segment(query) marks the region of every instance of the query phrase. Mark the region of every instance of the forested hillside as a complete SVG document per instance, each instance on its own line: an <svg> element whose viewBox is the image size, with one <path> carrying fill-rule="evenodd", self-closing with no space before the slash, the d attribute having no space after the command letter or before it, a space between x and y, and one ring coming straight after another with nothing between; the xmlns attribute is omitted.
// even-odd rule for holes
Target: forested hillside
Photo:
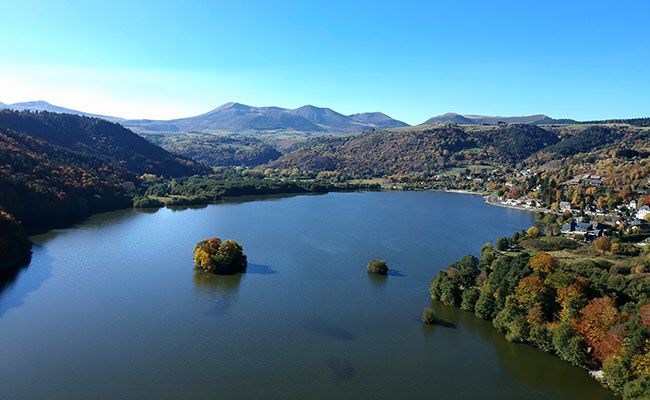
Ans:
<svg viewBox="0 0 650 400"><path fill-rule="evenodd" d="M174 155L144 139L118 124L95 118L60 113L0 110L0 128L13 130L70 150L98 158L116 168L122 168L139 175L147 173L169 177L190 175L208 171L205 167L199 165L193 160Z"/></svg>
<svg viewBox="0 0 650 400"><path fill-rule="evenodd" d="M143 133L142 136L154 143L173 153L182 155L202 163L210 167L233 166L243 166L250 167L260 165L279 158L281 154L276 148L257 139L249 136L222 135L203 133Z"/></svg>
<svg viewBox="0 0 650 400"><path fill-rule="evenodd" d="M0 133L0 208L14 215L25 227L47 226L89 215L89 214L128 205L130 201L126 189L135 187L137 177L124 169L116 169L97 158L80 154L44 141L12 130L2 129Z"/></svg>
<svg viewBox="0 0 650 400"><path fill-rule="evenodd" d="M522 160L544 148L557 142L558 138L554 133L533 125L512 125L484 128L474 130L452 125L418 127L372 132L348 138L318 138L299 145L269 165L279 168L295 168L318 171L335 170L353 177L378 177L397 174L418 174L431 175L442 172L448 169L473 163L514 163Z"/></svg>
<svg viewBox="0 0 650 400"><path fill-rule="evenodd" d="M31 245L19 223L14 217L7 213L0 210L0 272L6 269L20 264L27 261L31 253Z"/></svg>

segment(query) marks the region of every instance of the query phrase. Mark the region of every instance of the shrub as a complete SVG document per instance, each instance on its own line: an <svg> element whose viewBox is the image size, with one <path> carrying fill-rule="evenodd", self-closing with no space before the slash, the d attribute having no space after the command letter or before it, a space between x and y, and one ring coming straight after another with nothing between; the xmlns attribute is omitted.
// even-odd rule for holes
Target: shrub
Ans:
<svg viewBox="0 0 650 400"><path fill-rule="evenodd" d="M385 261L377 259L374 259L369 262L367 267L368 271L374 273L382 275L387 275L389 269Z"/></svg>
<svg viewBox="0 0 650 400"><path fill-rule="evenodd" d="M532 226L527 230L526 235L527 237L532 238L536 238L540 236L540 230L536 226Z"/></svg>
<svg viewBox="0 0 650 400"><path fill-rule="evenodd" d="M616 393L621 394L625 384L630 378L629 373L621 357L611 357L603 363L603 372L605 381L610 388Z"/></svg>
<svg viewBox="0 0 650 400"><path fill-rule="evenodd" d="M650 398L650 376L645 376L629 382L624 386L623 392L623 396L624 400L641 400Z"/></svg>
<svg viewBox="0 0 650 400"><path fill-rule="evenodd" d="M510 246L510 238L506 237L501 237L496 240L495 245L496 243L496 249L500 251L506 251Z"/></svg>
<svg viewBox="0 0 650 400"><path fill-rule="evenodd" d="M423 323L428 324L435 324L438 319L433 309L429 307L422 312L421 319Z"/></svg>
<svg viewBox="0 0 650 400"><path fill-rule="evenodd" d="M474 312L476 303L480 295L480 290L475 287L470 287L463 291L461 298L461 303L460 308L466 311Z"/></svg>
<svg viewBox="0 0 650 400"><path fill-rule="evenodd" d="M163 202L157 199L149 197L136 197L133 201L133 207L136 208L159 208L164 206Z"/></svg>
<svg viewBox="0 0 650 400"><path fill-rule="evenodd" d="M611 247L610 240L606 237L599 237L599 238L595 240L593 244L596 249L603 252L610 251Z"/></svg>

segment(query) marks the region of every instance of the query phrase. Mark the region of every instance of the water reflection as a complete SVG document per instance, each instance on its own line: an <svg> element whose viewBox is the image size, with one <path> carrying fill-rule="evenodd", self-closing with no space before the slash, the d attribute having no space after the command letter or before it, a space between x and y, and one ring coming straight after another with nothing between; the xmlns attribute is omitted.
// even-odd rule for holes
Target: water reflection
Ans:
<svg viewBox="0 0 650 400"><path fill-rule="evenodd" d="M197 210L204 209L208 207L208 204L202 204L198 205L169 205L165 207L173 212L176 212L188 210Z"/></svg>
<svg viewBox="0 0 650 400"><path fill-rule="evenodd" d="M385 285L388 280L388 276L370 272L368 272L368 278L371 283L375 286L381 286Z"/></svg>
<svg viewBox="0 0 650 400"><path fill-rule="evenodd" d="M32 292L37 290L48 279L52 277L52 266L53 258L47 254L44 248L40 246L33 245L33 260L29 265L0 274L0 319L11 309L22 306L26 297Z"/></svg>
<svg viewBox="0 0 650 400"><path fill-rule="evenodd" d="M153 208L134 208L134 212L136 213L147 214L154 214L161 210L161 207L157 207Z"/></svg>
<svg viewBox="0 0 650 400"><path fill-rule="evenodd" d="M243 276L242 274L224 275L219 275L199 270L195 270L194 275L194 280L195 288L200 291L209 292L210 296L210 306L206 313L207 316L214 317L220 317L229 312L229 311L237 301L238 297L238 292Z"/></svg>
<svg viewBox="0 0 650 400"><path fill-rule="evenodd" d="M356 339L356 335L344 329L338 327L325 320L317 318L308 317L300 320L301 326L306 330L313 333L340 341L351 341Z"/></svg>
<svg viewBox="0 0 650 400"><path fill-rule="evenodd" d="M455 326L460 326L465 330L477 335L485 343L495 350L500 366L518 381L535 390L560 393L571 393L573 399L586 399L594 395L615 397L599 385L588 386L589 394L585 393L585 387L576 387L574 383L584 377L585 371L577 367L573 367L567 364L560 370L553 368L558 362L558 358L528 345L508 342L503 334L494 327L491 322L476 317L473 313L450 307L444 306L441 302L432 301L431 306L439 316Z"/></svg>
<svg viewBox="0 0 650 400"><path fill-rule="evenodd" d="M345 359L337 358L331 358L326 360L326 364L332 375L335 381L339 381L348 380L352 378L357 375L357 370L353 364L349 360Z"/></svg>
<svg viewBox="0 0 650 400"><path fill-rule="evenodd" d="M243 274L219 275L199 270L194 270L194 282L196 289L200 290L230 295L237 293L240 285L243 278Z"/></svg>

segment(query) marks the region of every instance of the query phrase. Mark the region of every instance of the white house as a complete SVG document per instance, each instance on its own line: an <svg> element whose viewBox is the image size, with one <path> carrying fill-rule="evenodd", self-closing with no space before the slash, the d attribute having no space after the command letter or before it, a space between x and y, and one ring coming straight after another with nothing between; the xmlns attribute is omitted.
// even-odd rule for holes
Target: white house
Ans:
<svg viewBox="0 0 650 400"><path fill-rule="evenodd" d="M650 214L650 206L646 205L644 205L637 211L636 216L638 219L642 220L644 219L646 215Z"/></svg>

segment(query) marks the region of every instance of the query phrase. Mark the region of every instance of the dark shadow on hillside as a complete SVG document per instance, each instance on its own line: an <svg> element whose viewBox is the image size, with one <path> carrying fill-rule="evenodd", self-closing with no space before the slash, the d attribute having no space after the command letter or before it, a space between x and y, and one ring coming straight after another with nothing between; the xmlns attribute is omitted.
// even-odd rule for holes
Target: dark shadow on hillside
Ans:
<svg viewBox="0 0 650 400"><path fill-rule="evenodd" d="M37 254L37 257L32 257L30 264L0 273L0 319L12 308L19 307L24 304L24 300L31 293L37 290L47 280L52 277L52 266L53 258L47 255L42 247L35 245L33 247L33 254Z"/></svg>
<svg viewBox="0 0 650 400"><path fill-rule="evenodd" d="M300 323L303 328L308 331L314 333L340 341L352 341L357 337L352 333L344 329L337 327L322 319L308 317L300 320Z"/></svg>
<svg viewBox="0 0 650 400"><path fill-rule="evenodd" d="M265 265L250 263L248 263L245 273L247 274L251 274L268 275L275 274L278 272L269 266Z"/></svg>
<svg viewBox="0 0 650 400"><path fill-rule="evenodd" d="M352 378L357 375L357 370L354 366L350 361L346 359L336 358L330 358L326 360L326 364L331 373L334 380L337 381L341 381L348 380Z"/></svg>

